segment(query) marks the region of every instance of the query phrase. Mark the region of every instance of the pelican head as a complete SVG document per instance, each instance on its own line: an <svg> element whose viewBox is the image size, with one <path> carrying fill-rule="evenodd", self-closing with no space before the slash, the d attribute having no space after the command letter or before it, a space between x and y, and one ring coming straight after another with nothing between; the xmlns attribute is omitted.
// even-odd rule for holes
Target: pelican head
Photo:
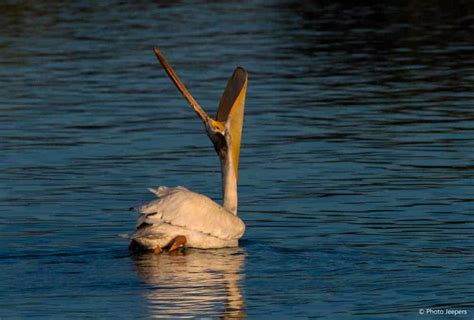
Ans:
<svg viewBox="0 0 474 320"><path fill-rule="evenodd" d="M229 161L225 158L231 155L232 168L234 172L236 179L238 179L238 170L243 123L245 101L247 82L247 72L241 67L237 67L229 79L226 87L220 101L215 119L211 119L206 126L207 133L214 145L215 149L221 160Z"/></svg>
<svg viewBox="0 0 474 320"><path fill-rule="evenodd" d="M154 53L172 81L201 119L220 159L222 172L224 207L235 214L237 211L237 187L239 160L243 125L245 100L246 94L248 75L246 70L241 67L237 67L228 81L220 101L215 118L210 117L197 102L190 93L177 75L160 50L154 48Z"/></svg>

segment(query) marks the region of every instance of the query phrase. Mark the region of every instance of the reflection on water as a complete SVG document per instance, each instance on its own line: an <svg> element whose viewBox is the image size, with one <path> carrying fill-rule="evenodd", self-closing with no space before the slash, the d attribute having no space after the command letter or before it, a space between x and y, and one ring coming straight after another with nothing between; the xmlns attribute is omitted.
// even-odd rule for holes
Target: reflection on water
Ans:
<svg viewBox="0 0 474 320"><path fill-rule="evenodd" d="M239 247L219 250L205 250L187 249L185 253L170 255L166 253L161 254L145 253L134 256L137 273L145 282L148 286L147 290L143 291L143 296L148 302L149 317L156 318L186 318L206 315L206 317L218 317L228 319L245 317L245 302L241 292L241 280L245 258L245 251Z"/></svg>

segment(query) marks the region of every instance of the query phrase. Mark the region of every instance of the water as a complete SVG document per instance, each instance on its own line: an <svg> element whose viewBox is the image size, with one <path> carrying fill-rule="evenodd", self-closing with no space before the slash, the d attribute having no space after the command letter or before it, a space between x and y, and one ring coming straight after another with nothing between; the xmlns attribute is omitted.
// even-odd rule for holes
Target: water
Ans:
<svg viewBox="0 0 474 320"><path fill-rule="evenodd" d="M196 2L167 2L156 4L104 1L95 4L7 2L0 5L0 213L0 284L0 318L59 317L133 318L138 317L209 317L370 319L434 319L440 316L418 315L419 308L448 308L468 311L455 319L474 318L473 244L474 174L474 48L473 44L474 6L468 3L448 4L414 1L381 6L366 1L356 5L324 1L307 4L273 1L258 1L245 4ZM132 231L135 217L127 208L153 198L146 187L183 185L220 201L219 163L198 119L165 75L152 53L152 46L161 48L200 104L213 115L227 78L238 64L250 71L239 183L239 213L248 226L240 248L209 251L189 250L185 256L129 255L126 240L117 236Z"/></svg>

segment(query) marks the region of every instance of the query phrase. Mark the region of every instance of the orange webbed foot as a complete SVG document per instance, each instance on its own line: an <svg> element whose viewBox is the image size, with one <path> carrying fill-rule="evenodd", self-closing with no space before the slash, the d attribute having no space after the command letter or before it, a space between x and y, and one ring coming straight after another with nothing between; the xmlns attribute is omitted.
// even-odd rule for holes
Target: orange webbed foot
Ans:
<svg viewBox="0 0 474 320"><path fill-rule="evenodd" d="M170 253L185 247L187 240L185 236L181 235L176 237L175 237L171 243L169 250L168 250Z"/></svg>

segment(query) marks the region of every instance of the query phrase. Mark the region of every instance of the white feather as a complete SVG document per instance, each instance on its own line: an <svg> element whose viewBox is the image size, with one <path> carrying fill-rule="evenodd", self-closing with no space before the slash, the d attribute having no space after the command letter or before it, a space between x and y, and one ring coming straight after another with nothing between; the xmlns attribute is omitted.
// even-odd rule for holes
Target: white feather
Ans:
<svg viewBox="0 0 474 320"><path fill-rule="evenodd" d="M166 187L161 187L157 189L148 189L159 198L139 207L140 216L137 222L137 230L131 237L145 247L152 249L158 245L165 246L178 235L184 235L187 239L187 246L198 248L213 248L237 246L238 240L243 234L246 226L240 218L205 196L191 191L183 187L170 188Z"/></svg>

